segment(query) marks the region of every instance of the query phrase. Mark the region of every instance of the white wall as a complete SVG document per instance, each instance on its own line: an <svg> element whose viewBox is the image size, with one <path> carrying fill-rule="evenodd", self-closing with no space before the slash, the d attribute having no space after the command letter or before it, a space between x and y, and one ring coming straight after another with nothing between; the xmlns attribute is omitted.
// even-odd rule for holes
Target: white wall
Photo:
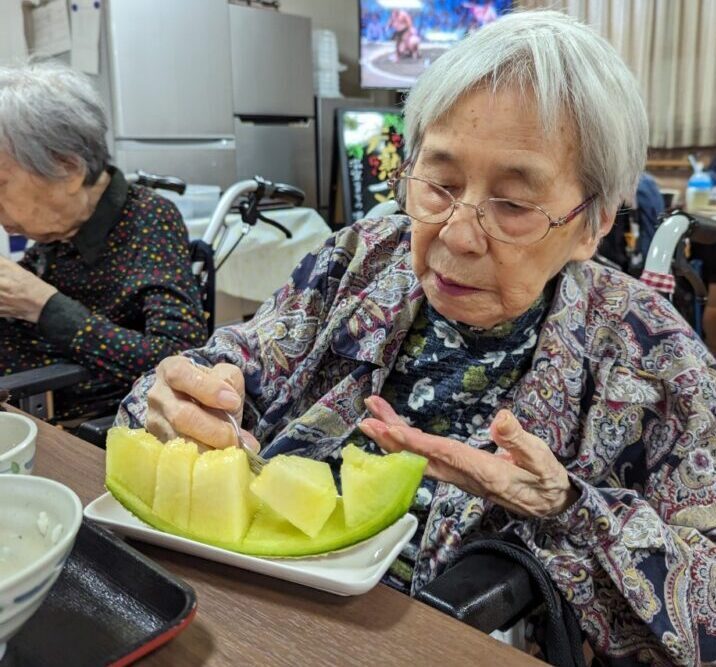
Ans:
<svg viewBox="0 0 716 667"><path fill-rule="evenodd" d="M4 229L0 226L0 257L10 258L9 239L7 234Z"/></svg>

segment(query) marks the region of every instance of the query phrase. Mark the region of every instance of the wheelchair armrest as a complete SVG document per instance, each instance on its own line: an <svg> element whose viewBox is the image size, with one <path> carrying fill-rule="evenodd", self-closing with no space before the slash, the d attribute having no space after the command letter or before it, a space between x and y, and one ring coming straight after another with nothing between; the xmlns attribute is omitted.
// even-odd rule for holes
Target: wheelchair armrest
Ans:
<svg viewBox="0 0 716 667"><path fill-rule="evenodd" d="M76 434L79 437L95 445L104 449L106 446L106 439L108 430L112 427L115 418L114 414L109 416L101 417L82 423L78 428Z"/></svg>
<svg viewBox="0 0 716 667"><path fill-rule="evenodd" d="M477 553L466 557L421 589L417 594L418 599L488 634L498 629L507 629L535 608L540 599L526 568L515 562L490 553Z"/></svg>
<svg viewBox="0 0 716 667"><path fill-rule="evenodd" d="M712 244L716 243L716 219L714 219L703 216L691 214L689 217L691 218L693 225L691 236L692 240L704 244Z"/></svg>
<svg viewBox="0 0 716 667"><path fill-rule="evenodd" d="M31 396L68 387L91 378L90 372L83 367L75 364L65 363L59 363L53 365L16 373L0 378L0 390L7 390L13 399L25 398Z"/></svg>

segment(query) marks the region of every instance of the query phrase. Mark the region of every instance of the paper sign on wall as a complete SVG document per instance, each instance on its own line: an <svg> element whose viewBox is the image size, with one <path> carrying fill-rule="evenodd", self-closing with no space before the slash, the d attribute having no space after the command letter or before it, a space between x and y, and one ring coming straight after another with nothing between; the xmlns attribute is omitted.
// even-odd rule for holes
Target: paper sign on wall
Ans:
<svg viewBox="0 0 716 667"><path fill-rule="evenodd" d="M65 0L51 0L51 1L32 10L32 25L34 39L33 54L38 56L45 57L53 56L70 50L71 45L70 28L67 12L67 6Z"/></svg>
<svg viewBox="0 0 716 667"><path fill-rule="evenodd" d="M21 0L0 0L0 64L8 64L27 57L27 48L25 40L22 6Z"/></svg>
<svg viewBox="0 0 716 667"><path fill-rule="evenodd" d="M99 74L99 47L101 4L100 0L72 0L70 4L70 12L72 31L71 66L89 74Z"/></svg>

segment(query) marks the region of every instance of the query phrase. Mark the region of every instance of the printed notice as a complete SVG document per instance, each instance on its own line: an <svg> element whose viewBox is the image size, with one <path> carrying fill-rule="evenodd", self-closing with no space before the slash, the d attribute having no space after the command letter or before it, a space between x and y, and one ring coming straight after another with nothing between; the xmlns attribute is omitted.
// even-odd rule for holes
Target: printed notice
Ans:
<svg viewBox="0 0 716 667"><path fill-rule="evenodd" d="M27 49L25 39L22 7L21 0L0 0L0 64L9 64L27 57Z"/></svg>
<svg viewBox="0 0 716 667"><path fill-rule="evenodd" d="M34 39L33 54L45 57L56 55L70 50L71 46L70 29L67 7L65 0L52 0L46 4L32 9L32 24Z"/></svg>
<svg viewBox="0 0 716 667"><path fill-rule="evenodd" d="M70 6L70 12L72 31L71 66L89 74L97 74L99 70L99 46L101 5L100 0L72 0Z"/></svg>

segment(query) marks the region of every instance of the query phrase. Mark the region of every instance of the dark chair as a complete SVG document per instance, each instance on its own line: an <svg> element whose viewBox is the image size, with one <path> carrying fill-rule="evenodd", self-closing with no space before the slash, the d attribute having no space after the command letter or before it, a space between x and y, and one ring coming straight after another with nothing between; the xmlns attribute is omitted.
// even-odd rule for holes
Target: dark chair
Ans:
<svg viewBox="0 0 716 667"><path fill-rule="evenodd" d="M18 407L25 412L42 419L47 419L53 417L53 392L89 380L91 376L90 372L80 365L68 362L21 372L0 378L0 389L8 392L13 401L17 402Z"/></svg>
<svg viewBox="0 0 716 667"><path fill-rule="evenodd" d="M539 561L519 541L492 535L482 535L469 538L449 568L417 593L418 599L486 633L507 629L534 612L532 640L540 646L542 658L550 664L560 667L584 667L583 638L575 614L554 585Z"/></svg>

